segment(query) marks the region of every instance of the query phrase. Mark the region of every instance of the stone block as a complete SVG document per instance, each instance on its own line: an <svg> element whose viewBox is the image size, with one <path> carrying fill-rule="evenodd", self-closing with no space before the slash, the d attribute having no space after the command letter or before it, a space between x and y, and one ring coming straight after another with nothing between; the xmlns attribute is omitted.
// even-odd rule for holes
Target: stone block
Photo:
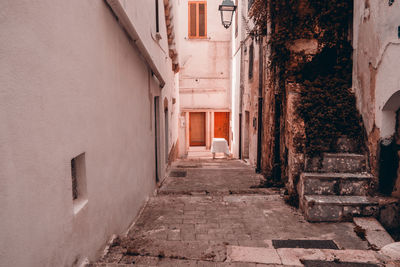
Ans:
<svg viewBox="0 0 400 267"><path fill-rule="evenodd" d="M400 242L394 242L396 243L392 243L385 246L380 250L380 254L384 255L390 258L391 260L400 261Z"/></svg>
<svg viewBox="0 0 400 267"><path fill-rule="evenodd" d="M315 195L307 195L300 201L304 201L301 206L302 206L307 220L313 222L322 222L349 221L354 216L364 216L368 213L372 213L377 210L378 204L376 200L363 196L337 196L329 195L331 196Z"/></svg>
<svg viewBox="0 0 400 267"><path fill-rule="evenodd" d="M353 153L357 152L357 146L355 140L349 138L344 136L340 137L339 137L336 143L335 149L337 152L346 153Z"/></svg>
<svg viewBox="0 0 400 267"><path fill-rule="evenodd" d="M343 211L341 205L335 202L331 203L325 201L324 198L318 198L318 196L306 196L304 201L306 202L304 206L305 210L304 209L306 219L313 222L332 221L339 221L342 216Z"/></svg>
<svg viewBox="0 0 400 267"><path fill-rule="evenodd" d="M369 182L370 182L369 179L342 179L339 184L339 194L342 195L358 195L363 196L367 194Z"/></svg>
<svg viewBox="0 0 400 267"><path fill-rule="evenodd" d="M395 229L400 227L400 206L396 203L390 203L392 204L385 205L380 209L379 214L379 220L386 229Z"/></svg>
<svg viewBox="0 0 400 267"><path fill-rule="evenodd" d="M282 264L281 260L276 250L273 249L254 247L229 246L228 246L227 253L227 262L247 262L251 263L274 264Z"/></svg>
<svg viewBox="0 0 400 267"><path fill-rule="evenodd" d="M330 173L306 172L301 174L300 179L298 186L298 191L300 196L307 195L353 195L364 196L367 194L368 186L372 178L372 175L365 173Z"/></svg>
<svg viewBox="0 0 400 267"><path fill-rule="evenodd" d="M318 249L314 249L292 248L280 248L276 250L279 256L280 256L282 260L282 264L286 266L303 266L303 265L300 260L304 259L309 260L321 260L325 259L325 255Z"/></svg>
<svg viewBox="0 0 400 267"><path fill-rule="evenodd" d="M321 171L326 172L352 173L358 173L366 171L366 161L365 156L360 154L342 153L324 153L322 162L322 166Z"/></svg>
<svg viewBox="0 0 400 267"><path fill-rule="evenodd" d="M353 220L354 224L361 228L365 230L365 236L369 244L376 248L380 249L381 248L385 246L394 242L392 238L386 231L383 227L376 219L372 217L367 217L369 218L354 218Z"/></svg>

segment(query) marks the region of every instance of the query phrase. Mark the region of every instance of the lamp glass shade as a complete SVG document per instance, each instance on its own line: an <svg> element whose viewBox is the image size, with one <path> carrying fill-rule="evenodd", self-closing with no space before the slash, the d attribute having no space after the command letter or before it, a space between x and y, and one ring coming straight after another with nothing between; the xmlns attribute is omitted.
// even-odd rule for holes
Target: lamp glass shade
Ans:
<svg viewBox="0 0 400 267"><path fill-rule="evenodd" d="M223 0L222 4L220 5L219 6L219 10L221 14L221 21L223 25L225 28L229 28L232 22L233 14L235 12L236 8L232 0Z"/></svg>

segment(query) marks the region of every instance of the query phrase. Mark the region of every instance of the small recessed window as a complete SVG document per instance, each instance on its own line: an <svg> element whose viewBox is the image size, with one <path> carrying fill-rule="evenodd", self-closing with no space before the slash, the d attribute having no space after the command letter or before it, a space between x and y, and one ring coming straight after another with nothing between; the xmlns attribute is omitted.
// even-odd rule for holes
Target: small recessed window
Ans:
<svg viewBox="0 0 400 267"><path fill-rule="evenodd" d="M253 78L253 70L254 54L254 47L253 42L252 42L249 49L249 67L248 78L251 79Z"/></svg>
<svg viewBox="0 0 400 267"><path fill-rule="evenodd" d="M76 214L86 205L87 201L87 191L86 174L85 157L85 153L83 153L71 159L71 170L72 192L72 197L74 209L74 213Z"/></svg>

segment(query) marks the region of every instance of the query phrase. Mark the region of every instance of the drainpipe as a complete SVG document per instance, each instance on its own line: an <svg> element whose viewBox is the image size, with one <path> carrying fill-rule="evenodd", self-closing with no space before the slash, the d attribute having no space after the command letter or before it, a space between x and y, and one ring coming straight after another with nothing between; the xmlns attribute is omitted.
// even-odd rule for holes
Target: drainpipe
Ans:
<svg viewBox="0 0 400 267"><path fill-rule="evenodd" d="M160 88L163 88L165 85L165 81L160 72L158 68L154 62L148 50L140 38L134 26L129 18L126 13L119 0L105 0L113 12L123 30L127 33L128 37L132 40L144 58L146 63L154 74L159 82Z"/></svg>
<svg viewBox="0 0 400 267"><path fill-rule="evenodd" d="M262 141L263 111L263 38L264 37L260 36L259 45L259 81L258 112L258 121L257 142L257 156L256 173L260 173L261 171L261 165Z"/></svg>
<svg viewBox="0 0 400 267"><path fill-rule="evenodd" d="M244 41L242 41L240 45L241 52L240 57L240 92L239 117L239 158L242 159L243 157L242 152L243 136L242 131L242 127L243 115L242 117L243 109L243 104L244 84L244 54L243 45Z"/></svg>

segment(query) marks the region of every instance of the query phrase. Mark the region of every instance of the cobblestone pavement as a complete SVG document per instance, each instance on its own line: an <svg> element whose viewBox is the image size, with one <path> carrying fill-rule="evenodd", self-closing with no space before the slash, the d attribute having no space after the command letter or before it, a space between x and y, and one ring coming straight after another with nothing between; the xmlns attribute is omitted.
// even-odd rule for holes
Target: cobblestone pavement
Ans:
<svg viewBox="0 0 400 267"><path fill-rule="evenodd" d="M285 204L278 192L268 189L249 188L259 183L261 177L255 174L253 169L238 160L198 161L187 161L174 162L171 171L187 171L186 177L168 177L162 186L158 195L149 200L139 217L126 236L116 237L107 253L96 266L126 266L130 264L150 266L275 266L273 260L248 260L251 262L243 262L232 260L228 252L241 247L265 249L263 251L276 253L271 241L278 239L306 239L333 240L340 249L368 251L367 243L359 238L354 232L352 223L317 223L313 224L306 222L299 211ZM276 266L282 266L286 260L281 254Z"/></svg>
<svg viewBox="0 0 400 267"><path fill-rule="evenodd" d="M182 160L174 162L171 167L170 176L177 174L185 175L184 177L169 177L163 184L159 191L159 194L192 194L200 193L209 194L260 193L264 192L268 194L271 190L253 188L259 185L263 177L255 173L253 168L238 160L233 160L218 159L214 160Z"/></svg>

